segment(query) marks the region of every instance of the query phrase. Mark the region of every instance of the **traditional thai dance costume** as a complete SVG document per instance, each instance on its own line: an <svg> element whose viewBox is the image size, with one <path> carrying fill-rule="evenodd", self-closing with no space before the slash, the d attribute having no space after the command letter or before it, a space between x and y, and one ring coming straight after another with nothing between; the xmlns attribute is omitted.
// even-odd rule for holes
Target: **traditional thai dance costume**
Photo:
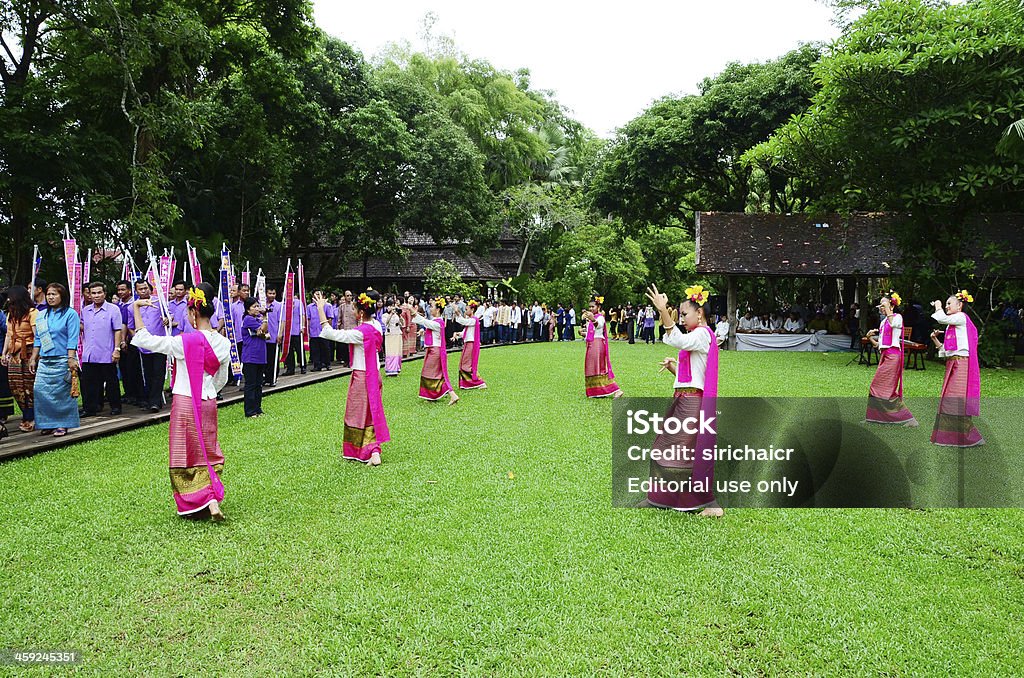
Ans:
<svg viewBox="0 0 1024 678"><path fill-rule="evenodd" d="M695 433L688 433L682 429L676 434L663 433L657 436L651 448L673 452L675 459L652 459L650 466L652 480L656 483L648 495L648 502L655 506L684 510L696 510L717 504L714 495L714 452L717 438L716 434L699 430ZM693 331L685 333L674 327L665 334L662 342L679 350L675 386L674 400L666 417L674 417L682 421L688 418L700 419L703 411L705 420L716 417L719 351L714 331L709 326L697 326ZM667 483L678 483L683 489L658 488L660 478ZM705 450L711 458L705 459Z"/></svg>
<svg viewBox="0 0 1024 678"><path fill-rule="evenodd" d="M903 372L904 364L903 341L903 320L900 314L895 313L881 321L879 332L879 349L881 358L870 386L866 417L867 422L905 424L916 420L903 401Z"/></svg>
<svg viewBox="0 0 1024 678"><path fill-rule="evenodd" d="M401 371L403 343L402 312L394 312L387 316L386 334L384 338L385 356L385 372L387 376L397 376Z"/></svg>
<svg viewBox="0 0 1024 678"><path fill-rule="evenodd" d="M413 321L424 328L424 349L425 353L421 375L419 397L433 401L439 400L453 390L449 378L445 334L445 321L441 318L429 320L418 314Z"/></svg>
<svg viewBox="0 0 1024 678"><path fill-rule="evenodd" d="M603 314L597 313L592 321L588 322L586 338L585 371L585 377L586 397L591 398L605 397L614 395L621 390L614 380L615 376L610 361L608 343L605 333L605 319Z"/></svg>
<svg viewBox="0 0 1024 678"><path fill-rule="evenodd" d="M941 309L931 315L936 321L947 326L942 347L938 356L946 358L946 366L941 393L939 408L930 442L941 446L970 447L983 444L984 440L971 418L980 414L980 373L978 359L978 332L968 315L963 312L946 315Z"/></svg>
<svg viewBox="0 0 1024 678"><path fill-rule="evenodd" d="M413 316L411 311L411 307L407 304L403 304L401 310L404 327L402 334L403 350L403 358L409 357L416 352L417 344L417 330L415 325L412 320Z"/></svg>
<svg viewBox="0 0 1024 678"><path fill-rule="evenodd" d="M179 515L187 515L206 509L213 500L223 501L224 487L219 477L224 465L224 457L218 441L217 394L228 382L231 344L227 338L213 330L189 332L176 336L157 336L142 328L135 333L133 344L148 351L168 355L175 360L169 435L169 473L174 500Z"/></svg>
<svg viewBox="0 0 1024 678"><path fill-rule="evenodd" d="M351 373L344 417L343 458L368 463L374 453L380 454L384 443L390 440L389 429L385 418L382 397L382 381L378 355L383 339L383 328L375 318L349 330L338 330L324 325L320 337L331 341L348 344L351 349Z"/></svg>
<svg viewBox="0 0 1024 678"><path fill-rule="evenodd" d="M461 354L459 370L459 389L473 389L486 387L486 382L479 377L478 368L480 349L480 317L474 317L466 318L457 316L456 321L465 328L463 332L463 348Z"/></svg>

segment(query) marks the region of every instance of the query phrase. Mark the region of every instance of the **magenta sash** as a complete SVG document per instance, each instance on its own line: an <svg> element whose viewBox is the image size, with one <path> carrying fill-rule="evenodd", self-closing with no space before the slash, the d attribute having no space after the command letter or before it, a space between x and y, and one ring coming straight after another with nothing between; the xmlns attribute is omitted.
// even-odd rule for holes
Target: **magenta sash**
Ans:
<svg viewBox="0 0 1024 678"><path fill-rule="evenodd" d="M219 501L223 500L225 492L222 483L209 460L202 425L201 408L203 379L205 374L216 374L220 367L220 362L202 331L179 335L182 340L186 366L188 367L189 383L196 431L204 459L207 465L214 497Z"/></svg>
<svg viewBox="0 0 1024 678"><path fill-rule="evenodd" d="M449 377L447 361L447 351L445 331L445 322L443 318L439 318L435 320L439 325L440 329L437 333L439 338L440 359L441 369L444 384L451 388Z"/></svg>
<svg viewBox="0 0 1024 678"><path fill-rule="evenodd" d="M478 366L480 351L480 318L475 318L474 333L474 338L471 357L471 362L472 376L477 379L478 373Z"/></svg>
<svg viewBox="0 0 1024 678"><path fill-rule="evenodd" d="M966 406L965 412L967 416L980 416L980 370L978 358L978 332L970 317L964 313L966 322L966 329L968 337L968 376ZM958 342L954 326L948 326L944 338L944 351L954 351L958 349Z"/></svg>
<svg viewBox="0 0 1024 678"><path fill-rule="evenodd" d="M704 414L705 419L715 418L715 429L719 425L717 418L717 393L719 369L719 349L714 331L708 326L703 327L709 332L711 339L708 351L703 392L701 400L701 410ZM704 449L713 452L717 441L717 433L699 432L696 437L694 462L692 474L693 479L705 481L713 500L713 492L714 458L704 459ZM689 369L689 352L685 363Z"/></svg>
<svg viewBox="0 0 1024 678"><path fill-rule="evenodd" d="M605 331L604 344L604 363L607 370L607 378L614 381L615 377L610 361L609 344L607 333ZM587 333L585 339L587 343L593 343L595 336L595 325L594 321L588 321ZM597 313L594 318L603 317L603 313Z"/></svg>
<svg viewBox="0 0 1024 678"><path fill-rule="evenodd" d="M897 346L892 346L893 327L890 323L890 318L886 317L882 322L881 327L881 339L882 343L892 348L898 348L902 353L903 347L903 341L901 336Z"/></svg>
<svg viewBox="0 0 1024 678"><path fill-rule="evenodd" d="M703 498L707 504L714 499L713 484L714 458L704 459L704 450L714 451L718 435L700 430L696 436L692 477L694 482L699 481L710 490ZM711 336L706 366L704 384L700 409L706 419L717 417L717 397L719 349L714 331L709 326L704 326ZM677 380L684 383L692 381L692 370L690 362L690 352L684 349L678 355ZM719 424L715 418L715 427Z"/></svg>
<svg viewBox="0 0 1024 678"><path fill-rule="evenodd" d="M382 383L379 369L377 365L377 355L383 340L381 333L371 323L365 323L355 328L362 332L366 380L367 398L369 405L375 436L378 444L390 441L389 429L385 417L382 401ZM371 370L371 361L373 365Z"/></svg>

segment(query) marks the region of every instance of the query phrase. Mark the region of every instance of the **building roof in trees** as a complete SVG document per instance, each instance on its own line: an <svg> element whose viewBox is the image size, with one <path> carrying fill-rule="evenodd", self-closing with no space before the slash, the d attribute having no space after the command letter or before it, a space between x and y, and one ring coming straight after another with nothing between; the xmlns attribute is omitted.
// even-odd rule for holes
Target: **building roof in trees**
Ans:
<svg viewBox="0 0 1024 678"><path fill-rule="evenodd" d="M445 259L454 265L465 281L495 281L515 274L521 251L518 241L506 228L499 237L499 245L484 255L458 252L460 243L451 239L438 243L429 235L405 228L400 233L400 248L408 253L407 259L376 257L341 264L337 247L321 246L313 247L299 253L307 272L307 278L326 281L382 280L398 282L424 280L426 267L440 259ZM269 279L279 280L284 278L286 261L281 257L265 268ZM292 256L293 265L297 263L297 257Z"/></svg>
<svg viewBox="0 0 1024 678"><path fill-rule="evenodd" d="M835 277L863 275L882 277L901 273L900 249L894 234L906 216L895 213L858 213L850 215L760 214L701 212L696 217L696 268L700 273L769 276L820 276ZM964 256L977 260L979 269L984 270L983 249L990 243L998 243L1009 252L1024 252L1024 214L993 214L970 217L967 232L977 237L966 245ZM1013 278L1024 278L1024 262L1015 256L1002 276Z"/></svg>

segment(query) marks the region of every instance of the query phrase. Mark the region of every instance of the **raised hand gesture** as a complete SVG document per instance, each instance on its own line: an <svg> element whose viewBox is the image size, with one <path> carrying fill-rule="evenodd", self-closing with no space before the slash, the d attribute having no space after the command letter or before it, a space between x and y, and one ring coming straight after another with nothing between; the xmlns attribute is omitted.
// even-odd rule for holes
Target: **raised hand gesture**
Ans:
<svg viewBox="0 0 1024 678"><path fill-rule="evenodd" d="M666 294L659 292L655 284L652 283L646 290L646 296L651 301L653 306L660 312L666 310L668 305L668 299Z"/></svg>

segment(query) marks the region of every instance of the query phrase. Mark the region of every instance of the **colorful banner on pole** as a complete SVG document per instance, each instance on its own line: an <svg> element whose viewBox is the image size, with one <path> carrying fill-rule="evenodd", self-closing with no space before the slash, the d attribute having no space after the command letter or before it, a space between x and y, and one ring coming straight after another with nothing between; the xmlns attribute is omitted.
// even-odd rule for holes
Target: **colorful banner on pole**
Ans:
<svg viewBox="0 0 1024 678"><path fill-rule="evenodd" d="M64 245L65 262L68 284L69 289L74 287L74 265L77 260L77 245L75 239L66 239L63 241Z"/></svg>
<svg viewBox="0 0 1024 678"><path fill-rule="evenodd" d="M294 273L290 271L290 264L289 269L286 275L286 280L282 300L282 307L284 315L283 321L280 325L283 333L283 338L281 342L281 353L279 359L281 363L285 362L288 356L291 339L291 329L293 318L295 287L295 277Z"/></svg>
<svg viewBox="0 0 1024 678"><path fill-rule="evenodd" d="M225 324L226 335L230 343L231 372L236 380L241 377L241 363L237 348L236 333L239 328L235 328L230 305L229 281L230 261L230 252L224 248L221 253L220 288L220 296L222 308L222 314Z"/></svg>
<svg viewBox="0 0 1024 678"><path fill-rule="evenodd" d="M187 243L186 244L189 265L191 270L192 282L193 286L199 285L202 281L201 267L198 258L197 250Z"/></svg>

